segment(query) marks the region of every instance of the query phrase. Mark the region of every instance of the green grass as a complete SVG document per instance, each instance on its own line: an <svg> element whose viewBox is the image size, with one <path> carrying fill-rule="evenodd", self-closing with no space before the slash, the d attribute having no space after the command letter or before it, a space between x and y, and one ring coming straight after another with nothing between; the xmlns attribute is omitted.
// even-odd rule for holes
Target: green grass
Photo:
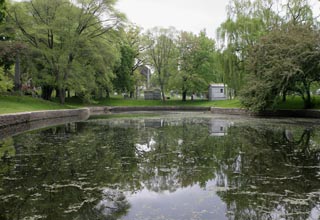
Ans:
<svg viewBox="0 0 320 220"><path fill-rule="evenodd" d="M288 96L286 102L282 103L279 103L276 107L276 109L304 109L304 104L302 98L298 96ZM315 105L313 108L314 109L320 109L320 96L313 96L313 98L312 98Z"/></svg>
<svg viewBox="0 0 320 220"><path fill-rule="evenodd" d="M42 110L51 110L64 109L79 108L87 106L89 104L84 104L78 99L74 98L66 100L66 105L60 105L57 100L51 102L40 99L27 96L0 96L0 114L12 113L17 112L35 111ZM233 108L241 108L240 101L236 99L232 100L213 101L201 100L193 100L195 101L188 100L184 102L180 100L168 100L165 102L158 100L145 100L125 99L121 97L114 97L107 99L99 100L89 106L147 106L193 106L210 107ZM298 96L288 96L286 103L280 103L275 109L303 109L303 103L302 99ZM314 96L313 99L315 103L315 109L320 109L320 96Z"/></svg>
<svg viewBox="0 0 320 220"><path fill-rule="evenodd" d="M75 108L79 108L83 107L88 106L88 104L84 104L78 99L73 98L69 99L66 99L66 105L60 105L57 100L51 102L36 98L25 96L0 96L0 114L31 111L46 110L68 109ZM90 104L90 106L194 106L211 107L236 108L240 107L240 102L237 100L212 101L202 100L195 100L193 101L189 100L185 102L178 100L168 100L165 102L158 100L146 100L124 99L121 97L112 97L114 98L100 100L95 102L94 104Z"/></svg>
<svg viewBox="0 0 320 220"><path fill-rule="evenodd" d="M116 97L118 98L113 98L102 100L101 99L97 105L114 106L141 106L145 107L152 106L192 106L211 107L215 107L234 108L238 108L241 106L239 100L227 100L217 101L197 100L193 100L195 101L188 100L184 102L180 100L167 100L164 102L160 100L144 100L126 99L120 98Z"/></svg>
<svg viewBox="0 0 320 220"><path fill-rule="evenodd" d="M36 111L41 110L50 110L65 109L69 109L74 107L67 105L61 105L56 103L43 100L42 99L34 98L26 96L0 96L0 114L12 113L19 112Z"/></svg>
<svg viewBox="0 0 320 220"><path fill-rule="evenodd" d="M67 99L65 105L60 105L57 100L51 102L43 100L38 98L34 98L27 96L0 96L0 114L44 110L70 109L75 108L79 108L84 107L89 105L87 104L83 104L80 100L75 98ZM188 100L184 102L180 100L168 100L165 102L158 100L145 100L125 99L121 97L114 97L107 99L99 100L89 106L141 106L145 107L152 106L193 106L210 107L233 108L241 108L240 101L236 99L234 100L210 101L204 100L193 100L195 101ZM275 109L303 109L303 103L302 99L298 96L288 96L286 103L280 103ZM313 99L315 105L314 109L320 109L320 96L314 96Z"/></svg>

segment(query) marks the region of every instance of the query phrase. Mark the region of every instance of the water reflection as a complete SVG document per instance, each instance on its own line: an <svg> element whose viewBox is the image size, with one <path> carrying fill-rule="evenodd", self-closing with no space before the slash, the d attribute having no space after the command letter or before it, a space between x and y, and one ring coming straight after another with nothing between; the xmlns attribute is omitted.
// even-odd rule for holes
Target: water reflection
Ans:
<svg viewBox="0 0 320 220"><path fill-rule="evenodd" d="M87 122L73 123L18 135L0 140L0 219L181 219L276 220L280 219L307 220L320 219L320 183L319 179L320 173L320 129L316 126L268 122L257 120L244 121L239 119L185 118L174 118L151 119L93 120Z"/></svg>
<svg viewBox="0 0 320 220"><path fill-rule="evenodd" d="M233 122L231 121L219 119L211 119L210 124L211 125L210 128L211 136L223 136L227 135L228 128L232 126L233 124Z"/></svg>

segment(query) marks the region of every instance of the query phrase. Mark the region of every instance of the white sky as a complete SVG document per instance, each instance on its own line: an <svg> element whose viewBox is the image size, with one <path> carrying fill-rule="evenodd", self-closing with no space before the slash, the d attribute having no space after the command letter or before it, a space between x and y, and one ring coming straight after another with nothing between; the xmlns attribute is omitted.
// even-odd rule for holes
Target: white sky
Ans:
<svg viewBox="0 0 320 220"><path fill-rule="evenodd" d="M206 29L208 36L215 39L216 34L216 30L226 18L226 7L229 1L230 0L118 0L116 7L118 10L126 14L128 20L140 26L146 30L155 26L164 27L168 27L172 26L179 30L190 31L198 34L201 30ZM312 6L316 14L319 15L320 4L318 0L310 0Z"/></svg>
<svg viewBox="0 0 320 220"><path fill-rule="evenodd" d="M168 27L172 26L179 30L189 31L191 32L198 33L205 28L208 36L215 38L215 31L226 18L226 10L225 10L228 0L118 0L116 8L127 15L128 20L144 28L145 30L156 26L163 27Z"/></svg>

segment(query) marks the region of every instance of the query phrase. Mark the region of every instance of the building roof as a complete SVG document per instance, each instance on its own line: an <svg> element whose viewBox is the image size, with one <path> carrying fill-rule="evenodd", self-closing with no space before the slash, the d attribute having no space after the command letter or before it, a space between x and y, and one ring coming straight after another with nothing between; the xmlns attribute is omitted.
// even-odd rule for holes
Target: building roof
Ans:
<svg viewBox="0 0 320 220"><path fill-rule="evenodd" d="M214 83L210 84L210 87L227 87L227 85L222 83Z"/></svg>

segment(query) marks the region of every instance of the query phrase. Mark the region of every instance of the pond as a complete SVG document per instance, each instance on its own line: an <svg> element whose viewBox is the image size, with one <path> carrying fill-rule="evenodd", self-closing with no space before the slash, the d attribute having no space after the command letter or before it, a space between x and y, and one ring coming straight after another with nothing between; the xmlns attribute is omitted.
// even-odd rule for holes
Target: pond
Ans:
<svg viewBox="0 0 320 220"><path fill-rule="evenodd" d="M13 135L0 140L0 219L46 219L63 220L78 219L143 220L148 219L183 220L187 219L248 220L315 220L320 218L320 124L317 120L281 119L263 119L217 116L195 113L185 113L141 118L95 119L79 122L74 122Z"/></svg>

